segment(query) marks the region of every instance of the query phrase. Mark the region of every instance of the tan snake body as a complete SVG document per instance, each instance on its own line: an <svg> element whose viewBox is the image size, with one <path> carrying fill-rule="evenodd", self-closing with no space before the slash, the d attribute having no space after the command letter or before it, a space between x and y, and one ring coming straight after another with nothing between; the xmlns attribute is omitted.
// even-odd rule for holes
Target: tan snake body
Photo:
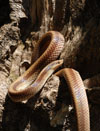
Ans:
<svg viewBox="0 0 100 131"><path fill-rule="evenodd" d="M69 68L65 68L61 70L56 73L55 74L55 75L60 76L64 76L65 79L68 84L70 92L72 96L74 103L74 107L75 105L77 119L78 127L78 131L90 131L90 125L89 114L89 110L87 98L85 90L82 79L81 78L79 74L76 70Z"/></svg>
<svg viewBox="0 0 100 131"><path fill-rule="evenodd" d="M62 65L63 61L64 60L56 60L63 48L64 44L64 39L62 35L58 32L52 31L50 31L44 35L39 41L36 46L33 55L36 55L36 57L39 57L23 75L19 77L16 81L12 83L8 90L8 93L10 97L13 101L18 102L28 99L32 97L37 93L38 93L45 83L46 81L49 77L58 67ZM60 76L64 76L67 82L73 99L76 111L77 120L78 126L78 131L90 131L89 109L87 98L84 86L81 78L78 72L73 69L67 68L65 68L55 73L55 75ZM35 77L37 76L36 80L34 82L34 77Z"/></svg>
<svg viewBox="0 0 100 131"><path fill-rule="evenodd" d="M34 76L35 78L45 66L49 63L55 60L59 55L63 48L64 44L64 40L63 35L62 36L59 32L51 31L47 33L40 39L35 48L35 51L34 55L39 55L36 57L39 57L36 62L32 64L30 68L21 76L14 82L13 82L8 90L8 93L12 100L17 102L25 100L30 98L31 97L33 96L29 95L28 94L31 89L33 89L32 86L29 85L34 81ZM38 89L37 87L36 91ZM27 87L29 88L26 88Z"/></svg>

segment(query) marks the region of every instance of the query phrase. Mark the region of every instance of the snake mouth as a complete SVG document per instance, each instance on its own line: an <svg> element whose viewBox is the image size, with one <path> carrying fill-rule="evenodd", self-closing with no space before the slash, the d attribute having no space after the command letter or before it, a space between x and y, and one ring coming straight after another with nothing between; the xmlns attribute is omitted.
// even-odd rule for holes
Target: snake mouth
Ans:
<svg viewBox="0 0 100 131"><path fill-rule="evenodd" d="M55 61L56 62L56 66L54 67L54 71L55 70L63 64L63 59Z"/></svg>

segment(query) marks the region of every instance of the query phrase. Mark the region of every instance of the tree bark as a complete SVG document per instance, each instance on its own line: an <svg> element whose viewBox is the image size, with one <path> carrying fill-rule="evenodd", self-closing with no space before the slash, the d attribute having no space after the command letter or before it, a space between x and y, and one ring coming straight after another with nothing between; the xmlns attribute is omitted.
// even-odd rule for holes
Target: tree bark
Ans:
<svg viewBox="0 0 100 131"><path fill-rule="evenodd" d="M64 59L64 63L63 67L70 67L78 70L81 75L83 80L90 78L100 73L100 24L99 20L100 12L100 4L99 0L61 0L7 0L0 2L0 51L0 130L5 131L48 131L46 130L55 131L63 131L68 130L73 131L77 130L75 111L72 106L70 94L63 79L59 80L59 78L54 76L50 77L44 86L42 91L36 97L31 99L26 103L15 103L11 101L7 94L8 89L11 83L27 70L31 64L31 58L34 47L36 43L43 34L50 30L55 30L60 32L64 35L65 41L65 45L63 50L60 56L61 59ZM100 131L100 121L99 117L100 113L100 106L93 103L91 95L95 93L95 101L99 99L100 102L100 98L97 91L97 89L93 88L87 88L87 93L90 107L91 131ZM98 86L98 91L100 91L99 88Z"/></svg>

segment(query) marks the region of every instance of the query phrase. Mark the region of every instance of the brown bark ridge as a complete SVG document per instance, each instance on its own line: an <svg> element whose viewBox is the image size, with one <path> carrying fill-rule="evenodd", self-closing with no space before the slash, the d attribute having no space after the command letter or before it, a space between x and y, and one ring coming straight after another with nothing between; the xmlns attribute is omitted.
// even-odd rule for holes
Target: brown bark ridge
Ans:
<svg viewBox="0 0 100 131"><path fill-rule="evenodd" d="M60 32L64 35L65 39L65 46L60 56L61 59L64 59L64 63L63 67L70 67L75 69L79 71L84 81L86 78L85 84L89 81L93 80L94 82L98 75L99 80L100 66L100 24L99 20L100 14L100 1L98 0L60 0L5 0L0 3L0 130L3 131L50 131L67 131L65 130L76 131L77 129L75 111L73 107L69 91L66 87L66 83L64 79L59 80L59 78L54 76L50 77L44 86L43 90L35 97L31 99L25 103L15 103L11 101L7 94L8 89L9 85L23 73L30 66L31 62L31 58L34 46L41 36L45 33L50 30L55 30ZM100 131L100 108L99 104L93 104L96 100L100 101L99 89L99 85L100 84L96 85L92 87L86 88L90 107L91 131Z"/></svg>

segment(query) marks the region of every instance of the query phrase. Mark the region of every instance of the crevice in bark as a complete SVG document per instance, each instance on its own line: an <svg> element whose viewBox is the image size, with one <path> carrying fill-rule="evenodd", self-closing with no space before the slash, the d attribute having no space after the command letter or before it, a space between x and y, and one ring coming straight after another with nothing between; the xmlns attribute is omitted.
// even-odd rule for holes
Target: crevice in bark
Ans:
<svg viewBox="0 0 100 131"><path fill-rule="evenodd" d="M0 3L0 27L3 26L3 25L8 23L11 22L9 15L10 15L11 9L9 4L9 0L1 0Z"/></svg>

